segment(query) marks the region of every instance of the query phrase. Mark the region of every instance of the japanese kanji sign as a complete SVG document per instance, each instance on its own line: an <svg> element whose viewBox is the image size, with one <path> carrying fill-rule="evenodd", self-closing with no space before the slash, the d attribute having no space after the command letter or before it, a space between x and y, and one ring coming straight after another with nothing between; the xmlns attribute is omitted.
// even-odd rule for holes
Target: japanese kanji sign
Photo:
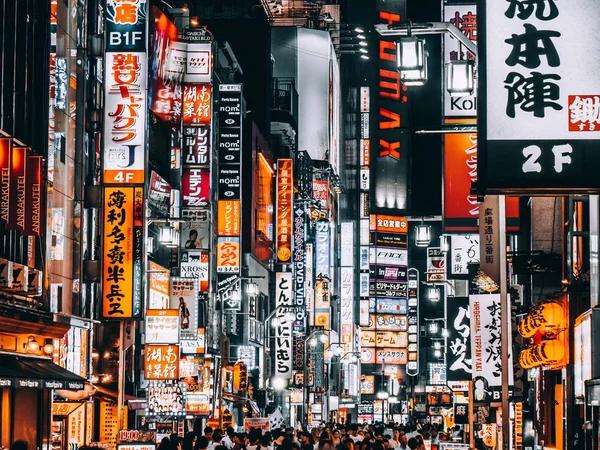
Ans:
<svg viewBox="0 0 600 450"><path fill-rule="evenodd" d="M501 386L502 357L501 342L501 313L500 294L486 294L482 295L473 295L469 296L470 302L471 324L471 348L472 370L473 378L477 377L481 377L486 379L490 387L495 386Z"/></svg>
<svg viewBox="0 0 600 450"><path fill-rule="evenodd" d="M597 75L600 71L600 41L596 37L597 25L600 18L600 4L590 0L574 0L567 2L555 0L518 0L500 1L486 0L482 2L485 12L485 21L481 29L483 62L479 73L483 108L481 122L483 138L480 146L479 171L482 191L535 193L571 189L578 192L597 187L597 174L600 169L600 155L597 150L600 140L596 137L600 127L600 81Z"/></svg>
<svg viewBox="0 0 600 450"><path fill-rule="evenodd" d="M145 365L144 378L147 380L175 380L179 378L179 347L176 345L145 345Z"/></svg>
<svg viewBox="0 0 600 450"><path fill-rule="evenodd" d="M275 335L275 373L277 377L287 379L292 379L293 355L293 322L286 313L286 308L279 308L275 316L277 320L277 329ZM276 275L276 307L283 306L293 306L292 277L292 272L278 272Z"/></svg>
<svg viewBox="0 0 600 450"><path fill-rule="evenodd" d="M146 309L145 326L146 343L151 344L176 344L179 340L180 317L177 309Z"/></svg>
<svg viewBox="0 0 600 450"><path fill-rule="evenodd" d="M480 240L479 235L473 234L475 235L451 235L450 251L448 257L448 271L451 276L468 276L468 264L470 263L479 262L480 256Z"/></svg>
<svg viewBox="0 0 600 450"><path fill-rule="evenodd" d="M292 255L292 240L293 218L292 214L293 190L293 165L291 159L277 159L277 203L276 207L277 227L276 249L277 255L277 262L281 264L290 264Z"/></svg>
<svg viewBox="0 0 600 450"><path fill-rule="evenodd" d="M142 230L143 226L142 215L143 192L142 188L125 187L106 187L104 192L103 267L103 288L102 317L106 319L122 319L139 317L141 313L142 253Z"/></svg>
<svg viewBox="0 0 600 450"><path fill-rule="evenodd" d="M184 86L183 99L183 121L184 125L211 125L212 101L212 92L210 84L187 84Z"/></svg>
<svg viewBox="0 0 600 450"><path fill-rule="evenodd" d="M447 377L448 381L458 381L471 380L472 374L471 339L471 317L470 306L468 297L449 297L447 300L447 333L448 331L446 356L447 368Z"/></svg>

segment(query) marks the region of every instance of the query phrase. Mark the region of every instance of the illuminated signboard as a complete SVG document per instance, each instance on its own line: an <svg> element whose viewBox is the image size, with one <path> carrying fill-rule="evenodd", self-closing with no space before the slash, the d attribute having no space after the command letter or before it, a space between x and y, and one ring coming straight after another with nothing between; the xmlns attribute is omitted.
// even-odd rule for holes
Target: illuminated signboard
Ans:
<svg viewBox="0 0 600 450"><path fill-rule="evenodd" d="M144 351L145 366L144 377L147 380L174 380L179 378L179 347L176 345L146 345Z"/></svg>
<svg viewBox="0 0 600 450"><path fill-rule="evenodd" d="M104 224L103 247L104 262L103 267L103 284L102 317L108 319L122 319L139 317L141 313L142 251L142 232L143 226L142 209L143 189L130 187L104 187Z"/></svg>
<svg viewBox="0 0 600 450"><path fill-rule="evenodd" d="M279 308L275 316L277 320L277 328L275 340L275 372L277 377L287 379L291 379L292 375L293 357L293 321L288 318L286 314L285 308ZM283 306L293 306L292 277L292 272L278 272L276 275L276 307Z"/></svg>
<svg viewBox="0 0 600 450"><path fill-rule="evenodd" d="M277 237L276 244L277 262L281 264L290 264L292 255L292 234L293 224L292 220L293 184L293 171L291 159L277 159Z"/></svg>
<svg viewBox="0 0 600 450"><path fill-rule="evenodd" d="M11 207L9 218L7 225L7 229L20 230L24 230L25 224L25 202L26 180L26 163L28 156L29 148L18 146L13 143L12 150L12 155L10 163L10 185L9 200Z"/></svg>

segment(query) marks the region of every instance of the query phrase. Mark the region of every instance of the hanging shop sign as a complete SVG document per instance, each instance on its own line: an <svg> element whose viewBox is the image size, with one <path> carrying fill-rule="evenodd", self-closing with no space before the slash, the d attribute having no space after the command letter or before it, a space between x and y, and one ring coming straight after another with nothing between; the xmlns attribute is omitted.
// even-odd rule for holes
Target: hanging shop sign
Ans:
<svg viewBox="0 0 600 450"><path fill-rule="evenodd" d="M305 252L306 244L306 207L301 204L297 204L294 209L293 244L293 257L295 285L294 294L294 306L300 310L304 310L306 306L306 281L307 277L306 266L306 256ZM296 333L304 333L305 328L304 314L302 320L297 323Z"/></svg>
<svg viewBox="0 0 600 450"><path fill-rule="evenodd" d="M10 162L10 182L9 201L11 206L11 210L6 228L14 230L24 230L25 224L25 202L26 180L26 163L30 149L22 146L18 146L13 143L12 150L12 154Z"/></svg>
<svg viewBox="0 0 600 450"><path fill-rule="evenodd" d="M370 215L369 227L370 231L375 231L393 233L397 233L408 234L408 221L403 217L397 216L379 215L375 215Z"/></svg>
<svg viewBox="0 0 600 450"><path fill-rule="evenodd" d="M449 297L446 302L447 332L447 349L446 353L447 373L448 381L457 381L470 380L472 376L471 333L471 311L468 297Z"/></svg>
<svg viewBox="0 0 600 450"><path fill-rule="evenodd" d="M381 330L398 331L408 331L408 321L406 316L399 315L379 314L370 314L369 324L368 329L372 330L375 329L379 331Z"/></svg>
<svg viewBox="0 0 600 450"><path fill-rule="evenodd" d="M370 395L375 393L375 376L373 375L365 375L361 374L360 384L361 394L363 394Z"/></svg>
<svg viewBox="0 0 600 450"><path fill-rule="evenodd" d="M448 270L451 277L462 276L466 278L468 275L468 264L479 262L480 258L480 240L478 235L452 235L450 238L450 252L448 256L449 262Z"/></svg>
<svg viewBox="0 0 600 450"><path fill-rule="evenodd" d="M209 282L209 261L210 255L208 251L187 251L181 253L180 266L180 273L183 278L194 279L198 280L198 288L200 292L208 292Z"/></svg>
<svg viewBox="0 0 600 450"><path fill-rule="evenodd" d="M212 69L213 65L212 56L212 35L205 29L189 29L185 29L184 38L187 43L187 55L184 78L185 83L210 83L212 80Z"/></svg>
<svg viewBox="0 0 600 450"><path fill-rule="evenodd" d="M171 206L171 197L172 187L168 182L155 172L153 170L151 174L148 193L148 205L155 217L169 217Z"/></svg>
<svg viewBox="0 0 600 450"><path fill-rule="evenodd" d="M217 273L240 273L241 255L240 237L219 237L217 241Z"/></svg>
<svg viewBox="0 0 600 450"><path fill-rule="evenodd" d="M146 411L146 416L179 416L185 414L185 402L186 388L185 384L166 385L160 384L150 383L147 389L148 403L148 407Z"/></svg>
<svg viewBox="0 0 600 450"><path fill-rule="evenodd" d="M499 208L500 196L488 195L480 205L479 218L480 254L484 256L480 261L480 269L496 283L500 283L500 250L501 240L506 238L500 236L499 229Z"/></svg>
<svg viewBox="0 0 600 450"><path fill-rule="evenodd" d="M374 280L382 280L394 282L407 282L407 267L400 267L382 266L370 265L369 268L369 279Z"/></svg>
<svg viewBox="0 0 600 450"><path fill-rule="evenodd" d="M212 103L212 89L210 84L185 84L183 94L183 126L211 125Z"/></svg>
<svg viewBox="0 0 600 450"><path fill-rule="evenodd" d="M219 86L219 106L218 110L219 114L219 157L220 163L231 164L239 164L241 160L241 156L240 152L241 148L242 110L242 85L238 84L223 84Z"/></svg>
<svg viewBox="0 0 600 450"><path fill-rule="evenodd" d="M408 312L408 299L388 298L373 298L369 300L369 312L373 313L384 314L395 314L406 315Z"/></svg>
<svg viewBox="0 0 600 450"><path fill-rule="evenodd" d="M408 345L408 335L406 332L388 331L367 331L369 330L361 332L360 340L361 348L376 347L399 348L406 348Z"/></svg>
<svg viewBox="0 0 600 450"><path fill-rule="evenodd" d="M501 332L500 294L486 294L482 295L471 295L469 298L470 302L471 322L471 346L472 372L473 378L480 377L484 379L489 387L501 386L502 357L500 332Z"/></svg>
<svg viewBox="0 0 600 450"><path fill-rule="evenodd" d="M275 349L275 372L277 377L287 379L292 379L293 357L293 321L288 318L286 314L285 308L279 308L275 316L277 320L277 327ZM292 277L292 272L278 272L276 275L276 307L283 306L293 306Z"/></svg>
<svg viewBox="0 0 600 450"><path fill-rule="evenodd" d="M417 376L419 372L419 325L419 309L418 305L419 299L419 273L417 269L411 268L408 271L408 312L407 316L408 328L408 338L409 342L408 349L408 363L406 369L407 376Z"/></svg>
<svg viewBox="0 0 600 450"><path fill-rule="evenodd" d="M372 245L386 247L396 247L406 249L408 248L408 241L407 239L408 235L404 233L373 232L372 232L370 232L370 240L369 244Z"/></svg>
<svg viewBox="0 0 600 450"><path fill-rule="evenodd" d="M239 165L226 165L220 164L218 171L218 194L220 199L240 200L241 194L241 167Z"/></svg>
<svg viewBox="0 0 600 450"><path fill-rule="evenodd" d="M394 248L374 247L370 247L369 251L370 256L369 260L370 264L375 265L408 266L408 250Z"/></svg>
<svg viewBox="0 0 600 450"><path fill-rule="evenodd" d="M188 166L210 165L210 161L211 149L210 144L211 140L210 131L210 126L206 125L199 125L201 126L188 127L184 127L183 132L183 141L181 161L184 166Z"/></svg>
<svg viewBox="0 0 600 450"><path fill-rule="evenodd" d="M7 224L11 215L10 200L11 183L10 170L12 154L12 138L0 138L0 219L3 223Z"/></svg>
<svg viewBox="0 0 600 450"><path fill-rule="evenodd" d="M218 200L218 222L217 226L218 232L218 236L239 236L240 234L241 215L240 208L240 200Z"/></svg>
<svg viewBox="0 0 600 450"><path fill-rule="evenodd" d="M314 179L313 182L313 198L319 202L320 208L323 211L328 211L329 207L329 182L325 180L326 181Z"/></svg>
<svg viewBox="0 0 600 450"><path fill-rule="evenodd" d="M149 260L149 298L147 307L150 309L165 309L168 307L169 299L169 285L170 271L167 269Z"/></svg>
<svg viewBox="0 0 600 450"><path fill-rule="evenodd" d="M219 299L222 303L224 309L229 310L241 310L242 294L241 278L235 273L217 273L217 286Z"/></svg>
<svg viewBox="0 0 600 450"><path fill-rule="evenodd" d="M292 255L292 230L293 226L292 222L293 182L293 165L291 159L277 159L277 211L276 215L277 219L277 235L276 244L277 262L281 264L290 264Z"/></svg>
<svg viewBox="0 0 600 450"><path fill-rule="evenodd" d="M179 346L175 345L146 345L144 351L145 366L144 373L145 380L173 380L179 378Z"/></svg>
<svg viewBox="0 0 600 450"><path fill-rule="evenodd" d="M340 286L340 303L341 324L350 324L354 323L353 319L354 297L354 271L353 267L341 267ZM349 334L344 336L349 343L352 336L353 335Z"/></svg>
<svg viewBox="0 0 600 450"><path fill-rule="evenodd" d="M537 2L525 8L518 2L484 2L484 20L479 24L485 46L482 68L479 73L483 94L480 123L484 132L479 165L481 192L520 192L525 193L574 191L583 193L597 188L597 174L600 169L600 155L596 149L599 142L596 136L600 128L600 82L596 75L600 69L600 62L596 56L600 50L600 43L594 36L600 15L597 5L587 0L573 0L566 5L559 2ZM573 48L572 42L579 43Z"/></svg>
<svg viewBox="0 0 600 450"><path fill-rule="evenodd" d="M317 277L322 276L328 277L330 270L330 222L326 219L322 219L316 222L315 233L315 253L316 263L315 268Z"/></svg>
<svg viewBox="0 0 600 450"><path fill-rule="evenodd" d="M106 6L106 51L141 50L145 50L145 29L147 14L147 4L146 0L131 0L126 2L120 1L109 2Z"/></svg>
<svg viewBox="0 0 600 450"><path fill-rule="evenodd" d="M178 310L180 327L180 340L190 340L195 341L198 336L198 280L191 278L173 277L170 281L170 298L169 307L174 310Z"/></svg>
<svg viewBox="0 0 600 450"><path fill-rule="evenodd" d="M179 342L179 332L180 320L179 311L174 309L147 309L145 319L145 329L146 343L151 344L175 344Z"/></svg>
<svg viewBox="0 0 600 450"><path fill-rule="evenodd" d="M369 283L369 295L373 297L401 298L406 298L408 293L407 284L398 282L374 281Z"/></svg>
<svg viewBox="0 0 600 450"><path fill-rule="evenodd" d="M182 206L186 208L189 207L208 207L210 200L210 169L207 167L195 167L191 168L185 167L182 169L181 182L181 192Z"/></svg>
<svg viewBox="0 0 600 450"><path fill-rule="evenodd" d="M361 364L407 364L408 360L408 354L405 349L385 348L366 348L361 350Z"/></svg>
<svg viewBox="0 0 600 450"><path fill-rule="evenodd" d="M102 317L106 319L123 319L140 317L142 309L142 271L143 189L130 187L105 187L104 192L103 266Z"/></svg>
<svg viewBox="0 0 600 450"><path fill-rule="evenodd" d="M437 248L431 247L427 247L427 282L441 282L445 281L445 273L446 269L445 264L445 255L438 246Z"/></svg>
<svg viewBox="0 0 600 450"><path fill-rule="evenodd" d="M181 213L183 221L180 225L180 249L207 249L209 246L210 228L209 211L205 210L189 209L182 209Z"/></svg>

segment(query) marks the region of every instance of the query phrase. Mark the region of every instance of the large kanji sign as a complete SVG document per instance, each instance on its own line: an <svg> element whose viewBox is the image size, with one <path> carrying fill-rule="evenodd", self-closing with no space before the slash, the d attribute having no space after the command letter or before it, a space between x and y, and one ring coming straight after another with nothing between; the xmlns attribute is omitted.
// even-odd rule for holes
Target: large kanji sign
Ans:
<svg viewBox="0 0 600 450"><path fill-rule="evenodd" d="M480 30L480 100L484 106L480 109L480 132L483 136L479 151L479 192L502 193L518 192L527 193L564 191L585 192L598 189L597 174L600 169L599 135L600 125L600 80L597 75L600 70L600 42L597 38L597 25L600 18L600 4L590 0L576 0L561 2L556 0L500 1L484 0L482 4L484 12L483 26Z"/></svg>

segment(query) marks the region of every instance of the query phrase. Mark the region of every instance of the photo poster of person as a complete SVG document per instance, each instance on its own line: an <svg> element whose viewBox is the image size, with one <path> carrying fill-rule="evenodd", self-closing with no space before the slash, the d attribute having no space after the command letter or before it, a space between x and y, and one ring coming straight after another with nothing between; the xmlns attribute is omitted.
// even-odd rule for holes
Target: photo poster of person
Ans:
<svg viewBox="0 0 600 450"><path fill-rule="evenodd" d="M198 280L190 278L172 277L171 280L170 303L170 309L178 309L180 317L180 340L196 340L198 336Z"/></svg>

